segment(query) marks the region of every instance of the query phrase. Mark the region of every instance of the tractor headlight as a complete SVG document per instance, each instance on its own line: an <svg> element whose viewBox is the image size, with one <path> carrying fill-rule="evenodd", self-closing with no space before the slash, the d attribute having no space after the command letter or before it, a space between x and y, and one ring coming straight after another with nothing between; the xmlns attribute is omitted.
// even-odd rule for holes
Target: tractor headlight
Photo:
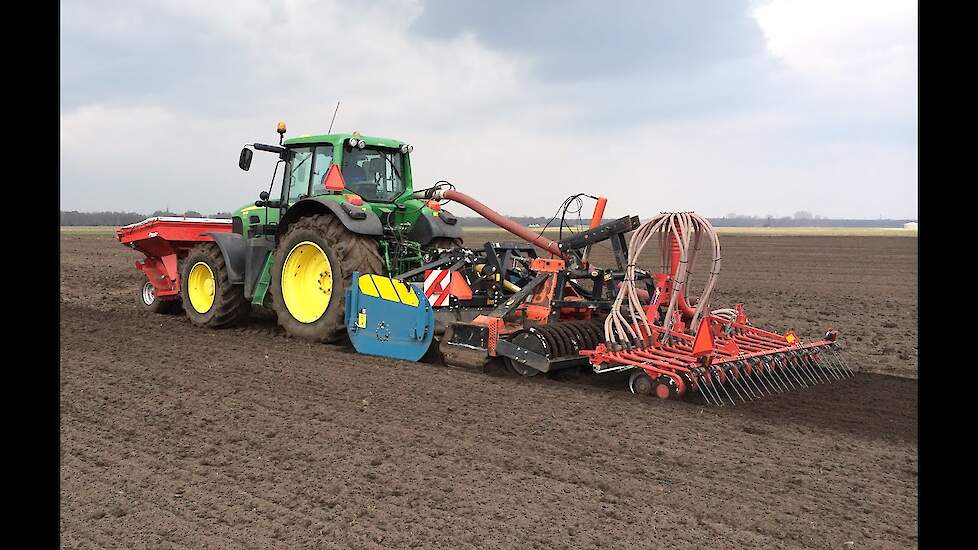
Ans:
<svg viewBox="0 0 978 550"><path fill-rule="evenodd" d="M406 144L402 144L400 147L400 151L405 154L407 154L409 151L409 146Z"/></svg>
<svg viewBox="0 0 978 550"><path fill-rule="evenodd" d="M408 145L408 153L413 152L413 145Z"/></svg>
<svg viewBox="0 0 978 550"><path fill-rule="evenodd" d="M349 138L348 142L351 148L352 147L357 147L361 149L365 147L365 142L362 140L355 138Z"/></svg>
<svg viewBox="0 0 978 550"><path fill-rule="evenodd" d="M359 149L363 149L365 146L366 145L364 140L360 139L362 140L359 140L357 146Z"/></svg>

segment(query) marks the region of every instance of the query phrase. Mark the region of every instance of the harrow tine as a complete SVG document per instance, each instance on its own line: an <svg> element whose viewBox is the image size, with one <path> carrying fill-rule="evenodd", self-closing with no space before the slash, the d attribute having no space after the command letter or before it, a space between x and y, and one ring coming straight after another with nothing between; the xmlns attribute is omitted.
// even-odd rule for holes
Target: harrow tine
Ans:
<svg viewBox="0 0 978 550"><path fill-rule="evenodd" d="M763 364L759 359L756 363L752 364L752 372L757 380L768 392L770 395L776 392L781 393L781 390L775 385L773 381L766 380L767 376L766 369L760 371L756 368L758 364Z"/></svg>
<svg viewBox="0 0 978 550"><path fill-rule="evenodd" d="M794 357L795 362L809 377L813 382L813 384L818 384L824 381L811 368L804 359L803 355L799 352L795 352Z"/></svg>
<svg viewBox="0 0 978 550"><path fill-rule="evenodd" d="M836 348L836 344L832 344L826 348L835 358L838 363L845 373L846 372L848 377L854 377L855 373L849 367L847 363Z"/></svg>
<svg viewBox="0 0 978 550"><path fill-rule="evenodd" d="M748 400L746 400L738 389L736 382L736 378L735 378L730 370L726 370L725 375L726 373L726 379L730 385L744 404Z"/></svg>
<svg viewBox="0 0 978 550"><path fill-rule="evenodd" d="M731 369L730 374L731 383L741 390L743 394L747 400L752 400L756 399L753 394L750 390L744 383L739 374L735 369Z"/></svg>
<svg viewBox="0 0 978 550"><path fill-rule="evenodd" d="M723 383L721 378L718 376L719 372L714 366L711 370L711 374L715 375L713 376L718 382L714 385L718 385L724 392L726 394L732 405L736 405L736 403L733 399L730 394L725 387Z"/></svg>
<svg viewBox="0 0 978 550"><path fill-rule="evenodd" d="M736 386L736 389L739 389L741 394L750 399L750 396L739 377L739 371L733 364L723 364L722 368L725 373L727 378L732 386Z"/></svg>
<svg viewBox="0 0 978 550"><path fill-rule="evenodd" d="M759 385L756 376L756 372L753 367L747 364L738 362L739 366L740 364L741 371L745 373L745 378L750 386L752 386L760 397L764 395L762 388L763 384Z"/></svg>
<svg viewBox="0 0 978 550"><path fill-rule="evenodd" d="M837 349L838 348L833 347L833 353L836 354L840 362L849 374L850 377L855 377L856 374L849 365L847 360L842 354L841 350Z"/></svg>
<svg viewBox="0 0 978 550"><path fill-rule="evenodd" d="M714 397L712 388L711 388L705 375L700 370L697 374L701 394L712 404L719 407L723 407L723 404L718 397Z"/></svg>
<svg viewBox="0 0 978 550"><path fill-rule="evenodd" d="M827 361L834 365L834 369L838 372L841 378L848 378L852 377L851 371L848 370L840 357L836 353L832 345L830 345L823 348L823 355Z"/></svg>
<svg viewBox="0 0 978 550"><path fill-rule="evenodd" d="M827 371L837 380L841 380L842 378L837 369L834 365L831 359L824 354L820 352L812 355L813 360L819 365L819 367Z"/></svg>
<svg viewBox="0 0 978 550"><path fill-rule="evenodd" d="M822 363L817 351L811 349L808 354L808 359L811 365L818 371L831 383L833 379L838 380L838 377L825 366Z"/></svg>
<svg viewBox="0 0 978 550"><path fill-rule="evenodd" d="M768 358L768 362L765 363L763 359L759 359L764 366L766 374L769 376L773 384L777 386L781 392L787 392L794 388L793 384L789 385L790 381L783 377L773 358Z"/></svg>
<svg viewBox="0 0 978 550"><path fill-rule="evenodd" d="M712 401L709 390L705 386L701 380L698 387L700 395L701 395L706 403L711 406L717 406L717 404Z"/></svg>
<svg viewBox="0 0 978 550"><path fill-rule="evenodd" d="M792 375L797 383L802 387L806 388L810 386L807 384L799 374L795 368L791 365L787 357L785 357L783 363L780 357L775 360L779 363L778 364L784 367L787 373Z"/></svg>
<svg viewBox="0 0 978 550"><path fill-rule="evenodd" d="M738 374L739 382L750 396L752 400L754 400L761 396L760 394L747 377L747 374L743 366L738 363L734 363L731 368Z"/></svg>
<svg viewBox="0 0 978 550"><path fill-rule="evenodd" d="M808 354L804 352L795 352L795 358L802 367L808 371L809 375L815 377L815 384L820 384L823 382L828 382L829 378L822 378L821 374L812 365L808 360Z"/></svg>
<svg viewBox="0 0 978 550"><path fill-rule="evenodd" d="M820 381L806 366L800 359L797 353L793 353L789 352L791 355L791 360L796 367L804 374L813 385L820 383Z"/></svg>

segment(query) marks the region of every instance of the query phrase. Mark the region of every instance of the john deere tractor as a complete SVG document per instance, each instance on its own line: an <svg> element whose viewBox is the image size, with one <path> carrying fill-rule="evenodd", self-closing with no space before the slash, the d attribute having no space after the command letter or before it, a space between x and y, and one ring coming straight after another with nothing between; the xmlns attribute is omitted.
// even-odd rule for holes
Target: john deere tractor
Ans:
<svg viewBox="0 0 978 550"><path fill-rule="evenodd" d="M320 342L336 342L346 335L344 320L345 293L354 272L391 275L417 268L435 251L461 246L462 232L455 218L435 201L414 198L410 158L412 146L397 140L346 133L306 136L284 140L285 124L278 123L279 145L247 144L240 153L239 168L249 170L255 150L278 155L269 190L260 192L260 200L234 211L231 232L208 233L215 241L198 244L180 264L181 293L185 310L194 324L216 328L231 325L247 315L252 304L274 308L279 323L290 335ZM280 192L272 196L276 181L280 182Z"/></svg>

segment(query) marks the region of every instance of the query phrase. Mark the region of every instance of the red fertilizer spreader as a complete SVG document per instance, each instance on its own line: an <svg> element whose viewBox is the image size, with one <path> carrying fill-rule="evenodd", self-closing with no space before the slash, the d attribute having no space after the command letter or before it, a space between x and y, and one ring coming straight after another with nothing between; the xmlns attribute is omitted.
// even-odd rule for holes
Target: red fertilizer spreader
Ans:
<svg viewBox="0 0 978 550"><path fill-rule="evenodd" d="M180 286L178 263L179 259L185 257L191 248L197 244L214 240L210 233L231 233L233 223L228 219L189 218L179 217L152 217L137 223L121 227L115 232L118 241L146 255L144 260L135 262L135 267L147 276L148 280L142 290L142 298L145 305L152 308L162 308L179 304Z"/></svg>

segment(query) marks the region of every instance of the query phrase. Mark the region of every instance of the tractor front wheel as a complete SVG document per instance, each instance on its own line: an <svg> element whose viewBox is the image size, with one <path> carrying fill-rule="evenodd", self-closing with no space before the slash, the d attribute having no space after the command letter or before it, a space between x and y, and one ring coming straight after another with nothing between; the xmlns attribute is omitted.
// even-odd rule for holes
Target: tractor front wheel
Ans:
<svg viewBox="0 0 978 550"><path fill-rule="evenodd" d="M272 304L280 324L289 335L318 342L333 343L342 340L347 334L344 319L345 291L351 281L353 272L383 274L384 265L375 238L350 232L335 216L324 214L303 218L291 225L276 247L271 284Z"/></svg>
<svg viewBox="0 0 978 550"><path fill-rule="evenodd" d="M181 275L181 293L183 308L191 322L195 325L211 328L224 328L235 324L247 316L250 311L250 303L244 298L243 285L230 283L224 257L216 244L208 242L197 245L192 249L182 264Z"/></svg>

